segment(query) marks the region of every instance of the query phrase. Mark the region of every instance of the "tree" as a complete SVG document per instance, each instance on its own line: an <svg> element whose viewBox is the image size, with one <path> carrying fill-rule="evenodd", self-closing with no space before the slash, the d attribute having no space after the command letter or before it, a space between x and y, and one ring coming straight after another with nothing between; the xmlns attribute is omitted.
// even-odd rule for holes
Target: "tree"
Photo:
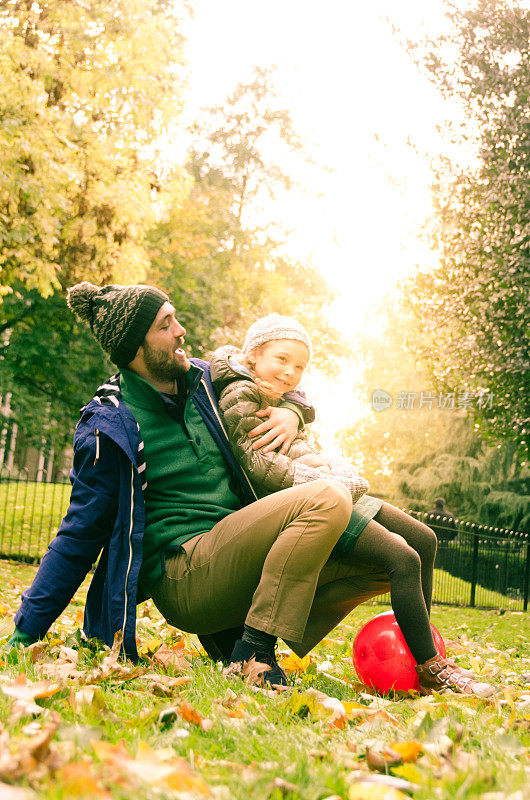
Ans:
<svg viewBox="0 0 530 800"><path fill-rule="evenodd" d="M418 275L408 288L424 332L432 337L418 349L441 386L471 393L491 395L494 402L476 406L474 416L481 430L498 442L514 442L520 468L526 464L530 442L530 395L528 388L530 361L530 328L528 324L528 277L530 270L530 128L527 121L530 92L530 12L508 0L478 0L471 9L449 8L454 33L415 47L416 56L441 91L463 103L469 122L467 133L477 144L477 165L461 169L456 163L447 163L435 187L436 213L434 243L440 251L440 268L431 273Z"/></svg>
<svg viewBox="0 0 530 800"><path fill-rule="evenodd" d="M9 391L11 398L9 419L0 419L0 429L5 423L16 424L23 433L26 444L41 449L43 442L46 448L62 449L70 440L81 406L85 404L103 377L115 371L85 324L78 322L66 305L66 301L58 292L44 299L35 289L20 295L16 288L4 301L5 306L31 304L32 311L11 331L7 347L0 348L0 396L5 397Z"/></svg>
<svg viewBox="0 0 530 800"><path fill-rule="evenodd" d="M39 446L44 438L57 450L69 436L79 409L111 367L85 327L77 324L64 300L65 288L80 280L126 283L143 280L149 261L144 234L154 222L162 193L155 142L168 122L179 118L183 80L181 18L186 12L187 0L176 3L166 0L46 0L0 0L0 368L0 396L10 395L10 422L19 422L27 442Z"/></svg>
<svg viewBox="0 0 530 800"><path fill-rule="evenodd" d="M166 0L96 0L87 3L77 0L0 1L0 118L0 295L7 293L14 282L45 295L83 279L129 282L143 278L148 261L141 238L154 219L152 196L158 185L155 160L146 149L159 135L167 122L178 116L182 83L182 41L179 22L183 7Z"/></svg>
<svg viewBox="0 0 530 800"><path fill-rule="evenodd" d="M434 387L428 365L419 359L414 351L423 349L425 334L410 308L407 293L395 292L380 308L377 320L378 337L365 337L362 349L365 359L365 370L362 379L365 395L370 402L376 389L387 392L389 407L371 405L370 411L361 421L341 432L338 437L344 450L370 482L372 492L381 494L396 506L430 512L438 495L444 496L450 509L458 516L486 524L524 530L530 525L530 470L519 468L516 443L505 443L501 446L488 446L473 419L473 404L466 397Z"/></svg>
<svg viewBox="0 0 530 800"><path fill-rule="evenodd" d="M148 241L151 264L149 279L167 289L178 310L179 318L188 330L188 343L195 353L206 352L225 342L242 344L245 328L258 317L273 311L298 316L315 336L315 364L329 372L334 372L337 356L346 355L344 342L325 318L325 309L334 295L315 268L298 263L286 255L285 239L271 223L257 224L265 218L259 203L264 190L274 198L275 192L290 186L288 152L302 159L302 144L294 132L288 112L278 108L269 73L259 69L250 83L239 84L223 106L204 111L191 130L192 137L187 168L191 180L189 192L183 193L177 180L175 198L168 215L149 232ZM284 154L278 161L275 157L279 151Z"/></svg>
<svg viewBox="0 0 530 800"><path fill-rule="evenodd" d="M193 140L189 162L191 171L197 182L207 177L230 189L232 212L241 227L247 207L256 211L256 199L264 192L273 198L280 187L291 189L293 181L283 161L292 162L293 154L308 161L302 141L295 131L289 111L278 107L278 102L273 80L273 70L256 67L249 83L240 82L223 105L203 110L202 114L192 127ZM267 150L274 152L274 159L267 155ZM237 236L233 243L237 249Z"/></svg>

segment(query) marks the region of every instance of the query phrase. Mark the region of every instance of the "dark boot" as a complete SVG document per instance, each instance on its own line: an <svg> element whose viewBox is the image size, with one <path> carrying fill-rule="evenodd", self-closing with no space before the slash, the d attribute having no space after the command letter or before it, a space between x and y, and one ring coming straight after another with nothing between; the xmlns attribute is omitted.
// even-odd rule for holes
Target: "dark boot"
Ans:
<svg viewBox="0 0 530 800"><path fill-rule="evenodd" d="M260 679L270 686L288 686L286 674L277 663L274 652L257 652L254 646L240 639L236 642L230 658L230 664L223 674L237 674L245 677L244 667L253 657L257 663L267 665L268 668L259 673L256 677Z"/></svg>
<svg viewBox="0 0 530 800"><path fill-rule="evenodd" d="M198 636L200 642L206 652L211 659L215 661L221 661L225 664L229 663L236 641L242 637L243 633L243 625L237 627L216 632L212 634L204 634Z"/></svg>

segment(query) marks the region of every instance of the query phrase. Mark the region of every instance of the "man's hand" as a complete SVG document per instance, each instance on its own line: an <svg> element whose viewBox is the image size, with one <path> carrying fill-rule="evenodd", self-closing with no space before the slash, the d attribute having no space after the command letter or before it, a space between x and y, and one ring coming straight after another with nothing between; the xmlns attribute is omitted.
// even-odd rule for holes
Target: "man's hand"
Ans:
<svg viewBox="0 0 530 800"><path fill-rule="evenodd" d="M257 416L264 419L262 423L249 432L249 437L253 438L258 437L251 447L255 450L263 447L263 453L274 451L281 446L280 453L285 455L298 432L299 416L289 408L269 407L256 412Z"/></svg>

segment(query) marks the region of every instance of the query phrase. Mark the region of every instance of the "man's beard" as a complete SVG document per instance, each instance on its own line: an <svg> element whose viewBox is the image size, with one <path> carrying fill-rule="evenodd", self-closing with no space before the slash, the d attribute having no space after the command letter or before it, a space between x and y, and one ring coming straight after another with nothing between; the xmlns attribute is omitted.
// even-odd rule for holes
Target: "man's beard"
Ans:
<svg viewBox="0 0 530 800"><path fill-rule="evenodd" d="M173 353L169 354L168 352L150 347L144 340L143 347L144 362L151 375L158 380L168 381L172 381L186 373L187 367L183 365L174 357Z"/></svg>

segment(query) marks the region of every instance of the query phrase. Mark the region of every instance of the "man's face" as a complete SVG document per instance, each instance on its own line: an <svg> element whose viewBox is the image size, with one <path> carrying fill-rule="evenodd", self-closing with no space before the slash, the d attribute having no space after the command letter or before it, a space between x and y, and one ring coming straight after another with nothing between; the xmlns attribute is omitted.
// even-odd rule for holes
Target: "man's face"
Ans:
<svg viewBox="0 0 530 800"><path fill-rule="evenodd" d="M190 363L182 348L186 331L175 317L175 309L167 300L160 309L147 334L141 347L145 365L150 374L159 381L172 381L190 369Z"/></svg>

